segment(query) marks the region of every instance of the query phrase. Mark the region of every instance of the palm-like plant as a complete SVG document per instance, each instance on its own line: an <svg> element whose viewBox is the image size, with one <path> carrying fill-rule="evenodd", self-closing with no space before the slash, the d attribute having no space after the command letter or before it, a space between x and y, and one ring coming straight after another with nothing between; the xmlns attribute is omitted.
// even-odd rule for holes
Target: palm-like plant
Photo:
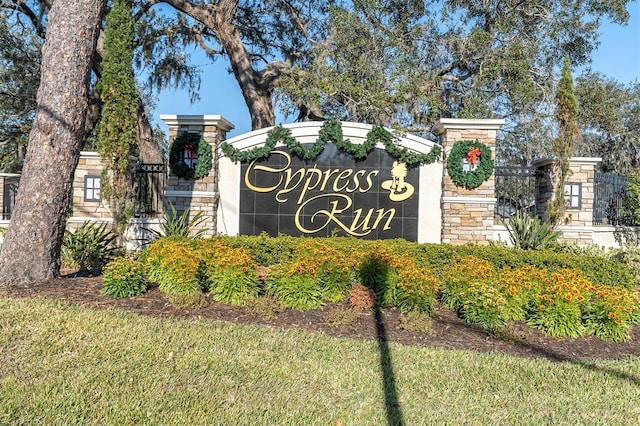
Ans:
<svg viewBox="0 0 640 426"><path fill-rule="evenodd" d="M165 210L160 226L159 230L147 228L142 228L151 234L153 239L172 236L176 236L197 239L202 237L209 228L201 228L200 225L205 222L206 218L201 211L196 214L189 220L190 210L186 209L183 213L179 215L173 204L169 202L169 210Z"/></svg>
<svg viewBox="0 0 640 426"><path fill-rule="evenodd" d="M545 248L556 242L563 232L556 230L553 226L548 223L542 221L539 217L520 211L518 211L515 216L509 222L503 222L508 232L512 244L515 248L529 250Z"/></svg>

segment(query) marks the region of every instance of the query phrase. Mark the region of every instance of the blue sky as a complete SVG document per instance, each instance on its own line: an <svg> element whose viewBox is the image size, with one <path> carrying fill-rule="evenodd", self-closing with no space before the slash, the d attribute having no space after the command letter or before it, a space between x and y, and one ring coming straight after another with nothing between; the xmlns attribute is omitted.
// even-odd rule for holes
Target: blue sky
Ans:
<svg viewBox="0 0 640 426"><path fill-rule="evenodd" d="M250 119L248 111L234 77L227 72L228 64L221 60L212 63L199 54L199 61L194 54L197 63L203 66L203 79L200 92L200 101L191 104L187 93L181 91L165 90L160 94L158 105L152 116L153 121L161 125L162 129L166 132L167 128L159 118L159 114L220 114L236 126L230 133L229 137L251 131ZM593 57L592 69L623 83L640 81L640 0L629 4L630 20L625 27L605 22L601 28L601 43L598 50ZM278 117L277 122L284 122L284 117Z"/></svg>

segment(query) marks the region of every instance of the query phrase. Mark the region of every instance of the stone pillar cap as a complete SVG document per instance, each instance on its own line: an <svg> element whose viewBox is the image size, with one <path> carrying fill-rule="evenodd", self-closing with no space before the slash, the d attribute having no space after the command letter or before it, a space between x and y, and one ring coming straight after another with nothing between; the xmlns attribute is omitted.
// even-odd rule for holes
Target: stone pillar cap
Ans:
<svg viewBox="0 0 640 426"><path fill-rule="evenodd" d="M235 126L221 115L185 115L166 114L160 115L160 119L166 123L170 127L177 127L181 125L212 125L224 131L229 131L235 128Z"/></svg>
<svg viewBox="0 0 640 426"><path fill-rule="evenodd" d="M432 133L439 135L450 129L475 130L499 130L505 123L505 119L468 119L446 118L440 118L434 125L431 130Z"/></svg>

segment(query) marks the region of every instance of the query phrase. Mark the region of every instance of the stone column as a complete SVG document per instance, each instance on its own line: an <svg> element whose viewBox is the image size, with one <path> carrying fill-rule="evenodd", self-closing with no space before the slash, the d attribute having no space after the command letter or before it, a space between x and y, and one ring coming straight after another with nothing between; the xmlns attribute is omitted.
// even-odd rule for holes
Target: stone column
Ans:
<svg viewBox="0 0 640 426"><path fill-rule="evenodd" d="M601 162L601 158L589 157L574 157L569 159L569 172L565 184L565 196L567 208L562 221L559 225L559 229L563 232L560 241L568 242L583 245L593 244L593 235L594 231L593 222L595 190L595 175L597 168ZM537 168L536 197L536 205L538 214L543 220L547 220L547 206L554 196L553 190L555 177L553 171L554 160L549 158L535 161L533 165Z"/></svg>
<svg viewBox="0 0 640 426"><path fill-rule="evenodd" d="M189 209L191 218L199 212L203 212L205 220L202 226L207 228L206 236L211 236L217 234L217 213L219 200L218 181L218 145L226 139L227 132L233 129L234 125L220 115L161 115L160 117L169 127L169 139L170 143L178 136L186 132L199 133L207 143L211 145L213 154L213 164L208 176L195 180L183 179L178 177L169 170L167 185L165 191L165 199L174 205L179 214Z"/></svg>
<svg viewBox="0 0 640 426"><path fill-rule="evenodd" d="M481 185L477 188L470 190L455 185L448 174L445 164L455 142L465 140L477 140L489 147L495 160L495 153L496 134L505 121L501 119L459 119L443 118L434 125L432 132L440 137L444 155L441 203L442 221L441 242L457 245L472 242L487 244L493 240L494 209L496 204L495 191L495 178L493 174Z"/></svg>

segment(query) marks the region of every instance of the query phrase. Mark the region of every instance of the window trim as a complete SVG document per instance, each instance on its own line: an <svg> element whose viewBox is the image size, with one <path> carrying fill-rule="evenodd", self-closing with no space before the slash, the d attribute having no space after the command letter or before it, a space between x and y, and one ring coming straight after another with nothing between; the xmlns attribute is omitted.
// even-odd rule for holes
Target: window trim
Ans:
<svg viewBox="0 0 640 426"><path fill-rule="evenodd" d="M568 210L580 210L582 206L582 182L565 182L564 187L564 197ZM573 201L577 199L577 205L575 206L573 205Z"/></svg>
<svg viewBox="0 0 640 426"><path fill-rule="evenodd" d="M101 183L101 176L97 175L86 175L84 178L84 186L83 190L85 202L102 202L101 193L102 186ZM98 185L96 186L96 181Z"/></svg>

